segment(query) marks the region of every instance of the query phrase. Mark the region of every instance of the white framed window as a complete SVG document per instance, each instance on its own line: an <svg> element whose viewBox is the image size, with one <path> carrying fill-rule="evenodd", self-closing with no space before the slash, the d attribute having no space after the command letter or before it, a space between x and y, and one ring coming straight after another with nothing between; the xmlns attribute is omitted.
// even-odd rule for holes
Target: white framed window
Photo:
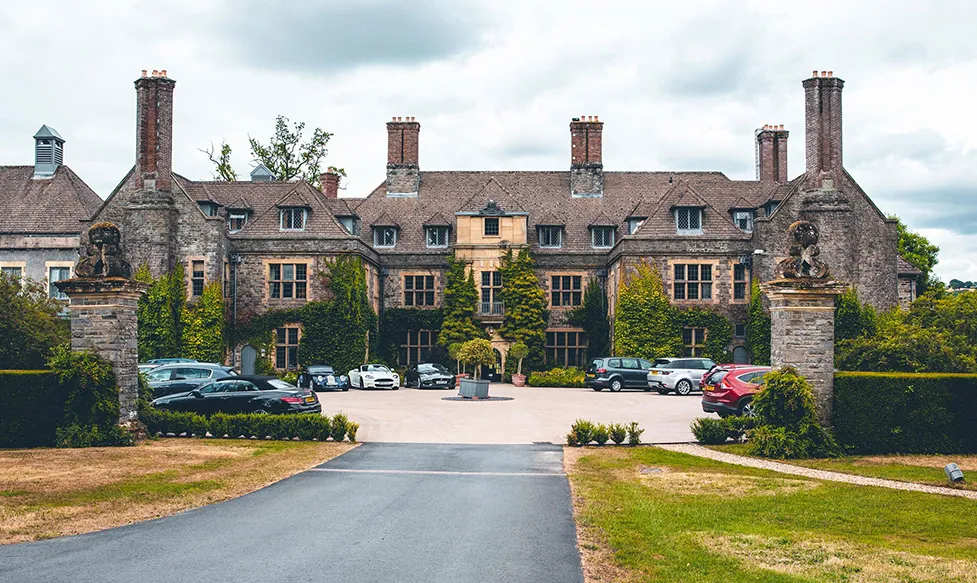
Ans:
<svg viewBox="0 0 977 583"><path fill-rule="evenodd" d="M750 210L740 210L738 211L734 211L734 224L740 229L746 232L752 232L753 230L754 213Z"/></svg>
<svg viewBox="0 0 977 583"><path fill-rule="evenodd" d="M483 219L483 236L499 236L500 232L499 227L499 221L498 217L487 217Z"/></svg>
<svg viewBox="0 0 977 583"><path fill-rule="evenodd" d="M280 229L283 231L305 231L306 217L307 210L304 208L282 208L280 211Z"/></svg>
<svg viewBox="0 0 977 583"><path fill-rule="evenodd" d="M204 202L200 204L201 209L205 215L209 217L213 217L218 215L218 207L216 204L208 202Z"/></svg>
<svg viewBox="0 0 977 583"><path fill-rule="evenodd" d="M17 266L1 266L0 270L4 275L14 280L20 280L23 276L23 267Z"/></svg>
<svg viewBox="0 0 977 583"><path fill-rule="evenodd" d="M356 218L353 216L339 216L339 221L349 234L355 234L356 222Z"/></svg>
<svg viewBox="0 0 977 583"><path fill-rule="evenodd" d="M233 212L229 214L228 221L228 228L229 232L234 233L240 231L247 223L247 213L241 213Z"/></svg>
<svg viewBox="0 0 977 583"><path fill-rule="evenodd" d="M426 236L426 246L429 248L444 248L448 246L448 227L440 226L431 226L425 228Z"/></svg>
<svg viewBox="0 0 977 583"><path fill-rule="evenodd" d="M642 226L646 219L644 218L630 218L628 221L628 234L633 234Z"/></svg>
<svg viewBox="0 0 977 583"><path fill-rule="evenodd" d="M397 229L394 227L374 227L374 247L393 247L396 245L397 235Z"/></svg>
<svg viewBox="0 0 977 583"><path fill-rule="evenodd" d="M55 286L55 282L71 278L71 267L53 266L48 268L49 297L61 300L67 300L68 296Z"/></svg>
<svg viewBox="0 0 977 583"><path fill-rule="evenodd" d="M702 234L702 209L694 207L684 207L675 209L676 228L678 233L693 234Z"/></svg>
<svg viewBox="0 0 977 583"><path fill-rule="evenodd" d="M562 240L563 228L559 226L543 226L538 229L539 246L542 248L562 248Z"/></svg>
<svg viewBox="0 0 977 583"><path fill-rule="evenodd" d="M592 243L592 247L597 248L609 248L614 246L614 228L609 226L591 227Z"/></svg>

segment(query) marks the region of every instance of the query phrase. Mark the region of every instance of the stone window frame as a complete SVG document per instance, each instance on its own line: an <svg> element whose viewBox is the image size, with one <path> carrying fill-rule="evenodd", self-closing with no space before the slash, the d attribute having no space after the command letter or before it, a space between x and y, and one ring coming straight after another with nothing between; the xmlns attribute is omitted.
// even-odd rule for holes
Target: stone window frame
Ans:
<svg viewBox="0 0 977 583"><path fill-rule="evenodd" d="M438 331L434 330L420 329L408 330L405 333L406 341L399 346L398 359L399 366L408 366L412 364L418 364L426 361L431 351L437 344ZM425 333L428 338L428 344L421 342L422 337ZM410 357L417 355L416 360Z"/></svg>
<svg viewBox="0 0 977 583"><path fill-rule="evenodd" d="M566 367L571 366L581 366L585 364L587 359L586 350L589 344L583 329L569 327L565 328L549 328L545 330L544 349L544 360L547 365ZM574 334L574 343L568 342L569 334ZM564 334L563 344L559 343L559 334ZM570 350L574 350L574 358L570 358ZM558 359L558 355L563 357Z"/></svg>
<svg viewBox="0 0 977 583"><path fill-rule="evenodd" d="M689 235L703 234L703 209L700 207L675 207L674 212L676 231L678 234ZM682 218L684 212L686 221L686 227L682 228ZM692 227L693 219L693 215L696 219L697 227Z"/></svg>
<svg viewBox="0 0 977 583"><path fill-rule="evenodd" d="M66 279L73 277L74 273L75 262L69 260L67 261L45 261L45 268L46 280L48 287L48 294L49 298L65 301L69 300L68 296L56 288L51 280L51 269L56 268L61 269L68 268L68 277Z"/></svg>
<svg viewBox="0 0 977 583"><path fill-rule="evenodd" d="M425 234L425 242L427 248L446 248L449 246L450 230L448 226L436 225L424 226ZM443 233L443 244L431 244L432 239L431 235L436 232Z"/></svg>
<svg viewBox="0 0 977 583"><path fill-rule="evenodd" d="M265 282L265 297L266 303L309 302L309 277L312 260L305 258L294 258L285 257L273 259L262 259ZM305 279L272 279L272 266L281 266L288 265L305 267ZM301 283L305 285L292 287L292 297L282 297L285 287L281 286L278 297L273 297L272 292L274 283ZM305 297L298 297L298 289L302 289ZM297 267L293 267L295 276L299 275ZM280 273L280 278L285 274Z"/></svg>
<svg viewBox="0 0 977 583"><path fill-rule="evenodd" d="M709 331L707 327L693 326L686 326L682 328L683 358L703 358L708 338ZM701 340L697 339L696 331L702 331ZM686 331L689 331L689 340L686 339Z"/></svg>
<svg viewBox="0 0 977 583"><path fill-rule="evenodd" d="M414 308L433 308L437 307L437 294L438 278L436 274L428 272L408 272L402 274L403 296L403 306ZM424 287L420 289L416 289L417 278L423 278ZM407 281L411 277L411 286L409 291ZM422 297L423 303L418 304L417 299ZM411 303L408 303L408 294L411 294ZM430 281L431 287L426 286Z"/></svg>
<svg viewBox="0 0 977 583"><path fill-rule="evenodd" d="M717 259L706 259L677 258L668 260L667 265L668 269L665 278L666 292L673 303L693 305L714 304L719 304L719 297L717 286L720 280L719 276L721 261ZM701 295L703 279L693 280L684 279L683 282L687 283L694 281L700 284L698 290L699 298L690 300L687 296L687 287L686 291L686 297L680 298L675 298L675 269L675 265L697 265L701 275L701 265L710 265L711 276L710 299L702 299Z"/></svg>
<svg viewBox="0 0 977 583"><path fill-rule="evenodd" d="M275 370L295 370L299 368L298 351L302 336L302 326L299 324L289 323L275 328L275 343L274 366ZM279 349L283 350L285 364L284 368L279 366ZM295 366L290 366L289 357L292 352L295 356L294 360ZM280 342L280 331L284 331L285 338L285 342ZM295 330L294 343L290 331Z"/></svg>
<svg viewBox="0 0 977 583"><path fill-rule="evenodd" d="M747 323L744 321L740 322L734 322L734 329L733 338L745 338L746 334L746 329Z"/></svg>
<svg viewBox="0 0 977 583"><path fill-rule="evenodd" d="M499 217L483 217L482 224L482 233L483 237L501 237L501 226ZM490 232L489 225L494 225L494 232Z"/></svg>
<svg viewBox="0 0 977 583"><path fill-rule="evenodd" d="M206 257L199 256L186 257L187 297L192 301L202 296L204 289L208 283L207 272L208 262ZM200 277L195 276L194 267L195 263L201 263ZM195 293L198 282L200 293Z"/></svg>
<svg viewBox="0 0 977 583"><path fill-rule="evenodd" d="M479 271L479 277L477 281L479 292L479 315L489 315L494 313L494 304L501 304L502 276L497 266L493 269L487 269ZM489 276L488 284L486 284L486 274L493 274ZM485 301L486 291L488 291L489 301Z"/></svg>
<svg viewBox="0 0 977 583"><path fill-rule="evenodd" d="M559 225L543 225L541 226L537 226L537 231L538 247L545 249L557 249L562 248L563 244L564 227ZM553 245L552 241L554 232L555 233L557 242ZM544 239L548 240L550 244L544 244ZM546 232L547 236L543 237Z"/></svg>
<svg viewBox="0 0 977 583"><path fill-rule="evenodd" d="M730 303L739 304L745 304L749 302L750 298L751 275L750 266L744 263L733 263L730 272L730 278L732 282L731 291L731 298ZM744 279L736 279L736 275L737 268L743 268ZM742 286L742 297L737 297L737 286Z"/></svg>
<svg viewBox="0 0 977 583"><path fill-rule="evenodd" d="M616 241L616 229L612 226L590 226L591 244L592 248L599 249L608 249L613 247ZM602 241L598 245L598 233L602 233Z"/></svg>
<svg viewBox="0 0 977 583"><path fill-rule="evenodd" d="M0 269L8 268L9 269L19 269L20 271L19 280L22 281L26 276L27 268L27 261L0 261Z"/></svg>
<svg viewBox="0 0 977 583"><path fill-rule="evenodd" d="M736 227L745 232L749 233L753 232L755 218L755 211L748 209L738 209L733 211L733 222ZM745 226L741 226L741 220L745 221Z"/></svg>
<svg viewBox="0 0 977 583"><path fill-rule="evenodd" d="M303 207L279 207L280 231L287 232L302 232L306 230L308 215L308 209ZM295 212L301 211L301 227L295 227ZM286 221L286 212L292 217L291 222L293 226L289 227L285 227Z"/></svg>
<svg viewBox="0 0 977 583"><path fill-rule="evenodd" d="M248 212L244 211L228 211L228 232L233 234L238 232L246 226L248 222ZM233 227L235 219L242 221L239 227L235 228Z"/></svg>
<svg viewBox="0 0 977 583"><path fill-rule="evenodd" d="M398 236L398 228L391 226L375 226L373 229L373 246L376 248L392 248L396 247ZM391 244L380 244L378 235L382 232L391 234L390 240Z"/></svg>
<svg viewBox="0 0 977 583"><path fill-rule="evenodd" d="M587 285L586 274L582 272L546 272L548 288L547 293L549 308L560 310L568 310L578 307L583 304L583 298ZM571 287L567 290L563 289L562 284L565 277L571 277ZM562 298L563 293L571 293L571 303L563 305ZM554 289L553 282L554 278L561 278L559 290ZM580 282L579 289L573 289L573 277L579 278ZM579 293L579 303L573 303L573 293ZM553 302L555 294L561 294L559 303Z"/></svg>

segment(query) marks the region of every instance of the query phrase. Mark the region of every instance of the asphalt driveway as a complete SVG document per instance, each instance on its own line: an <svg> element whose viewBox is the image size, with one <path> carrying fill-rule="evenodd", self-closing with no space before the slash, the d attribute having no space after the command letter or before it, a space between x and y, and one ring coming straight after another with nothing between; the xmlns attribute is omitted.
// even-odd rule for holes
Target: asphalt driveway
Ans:
<svg viewBox="0 0 977 583"><path fill-rule="evenodd" d="M567 482L559 446L508 445L365 444L316 468L241 498L157 520L91 534L0 547L0 581L23 583L56 582L161 582L303 582L322 581L458 583L496 582L583 583Z"/></svg>

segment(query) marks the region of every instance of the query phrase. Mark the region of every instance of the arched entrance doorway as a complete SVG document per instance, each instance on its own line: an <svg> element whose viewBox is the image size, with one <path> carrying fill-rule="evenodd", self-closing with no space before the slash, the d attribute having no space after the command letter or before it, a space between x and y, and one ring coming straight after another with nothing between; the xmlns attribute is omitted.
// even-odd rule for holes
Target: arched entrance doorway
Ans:
<svg viewBox="0 0 977 583"><path fill-rule="evenodd" d="M742 346L738 346L733 349L732 357L733 355L733 363L738 364L749 364L749 354L746 348Z"/></svg>
<svg viewBox="0 0 977 583"><path fill-rule="evenodd" d="M502 354L498 348L493 348L495 356L495 364L491 366L482 366L480 373L482 379L498 382L502 381L504 371L502 367L503 363Z"/></svg>
<svg viewBox="0 0 977 583"><path fill-rule="evenodd" d="M257 355L257 351L252 345L245 345L241 350L241 375L255 375L255 366Z"/></svg>

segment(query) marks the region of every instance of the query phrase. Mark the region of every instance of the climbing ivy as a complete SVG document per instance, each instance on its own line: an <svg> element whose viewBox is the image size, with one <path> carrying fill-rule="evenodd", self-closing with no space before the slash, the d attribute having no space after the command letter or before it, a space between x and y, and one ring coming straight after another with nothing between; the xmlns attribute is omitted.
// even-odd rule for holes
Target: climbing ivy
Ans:
<svg viewBox="0 0 977 583"><path fill-rule="evenodd" d="M184 306L181 319L182 329L182 356L205 362L223 362L225 354L224 330L225 322L223 290L220 282L215 281L205 286L202 294L196 302Z"/></svg>
<svg viewBox="0 0 977 583"><path fill-rule="evenodd" d="M871 336L876 332L878 316L874 308L868 304L862 304L854 287L851 287L835 299L835 312L834 331L836 343L864 335Z"/></svg>
<svg viewBox="0 0 977 583"><path fill-rule="evenodd" d="M587 338L588 345L587 350L588 360L610 354L610 324L607 312L608 302L605 291L599 279L593 277L588 283L581 306L572 310L568 316L568 324L583 328Z"/></svg>
<svg viewBox="0 0 977 583"><path fill-rule="evenodd" d="M514 255L511 249L502 258L499 269L502 279L501 297L504 307L504 317L499 332L503 338L516 342L523 342L529 349L529 354L523 363L527 372L541 369L544 362L545 334L548 318L546 297L534 269L534 261L527 250ZM507 362L507 369L512 368L509 364L517 364Z"/></svg>
<svg viewBox="0 0 977 583"><path fill-rule="evenodd" d="M474 338L487 338L487 335L476 319L476 313L479 297L474 278L474 273L467 269L465 261L449 257L446 275L443 306L443 316L437 343L445 348L456 343L463 343Z"/></svg>
<svg viewBox="0 0 977 583"><path fill-rule="evenodd" d="M680 311L676 314L680 327L698 327L707 328L705 352L700 355L718 362L731 362L732 358L729 348L732 339L733 329L732 322L726 317L710 309L694 307Z"/></svg>
<svg viewBox="0 0 977 583"><path fill-rule="evenodd" d="M620 355L633 356L652 360L681 354L683 349L681 323L664 290L663 282L658 267L642 261L636 267L635 271L625 277L619 290L615 314L614 353Z"/></svg>
<svg viewBox="0 0 977 583"><path fill-rule="evenodd" d="M178 264L174 271L154 279L151 275L148 266L144 264L137 269L135 280L150 284L148 291L139 299L137 308L138 328L138 350L139 360L143 362L150 359L182 356L182 319L186 298L186 292L183 266Z"/></svg>
<svg viewBox="0 0 977 583"><path fill-rule="evenodd" d="M751 287L751 294L746 326L746 346L750 354L751 363L759 365L770 365L771 340L771 323L770 316L763 307L762 300L762 294L758 282L754 281Z"/></svg>

